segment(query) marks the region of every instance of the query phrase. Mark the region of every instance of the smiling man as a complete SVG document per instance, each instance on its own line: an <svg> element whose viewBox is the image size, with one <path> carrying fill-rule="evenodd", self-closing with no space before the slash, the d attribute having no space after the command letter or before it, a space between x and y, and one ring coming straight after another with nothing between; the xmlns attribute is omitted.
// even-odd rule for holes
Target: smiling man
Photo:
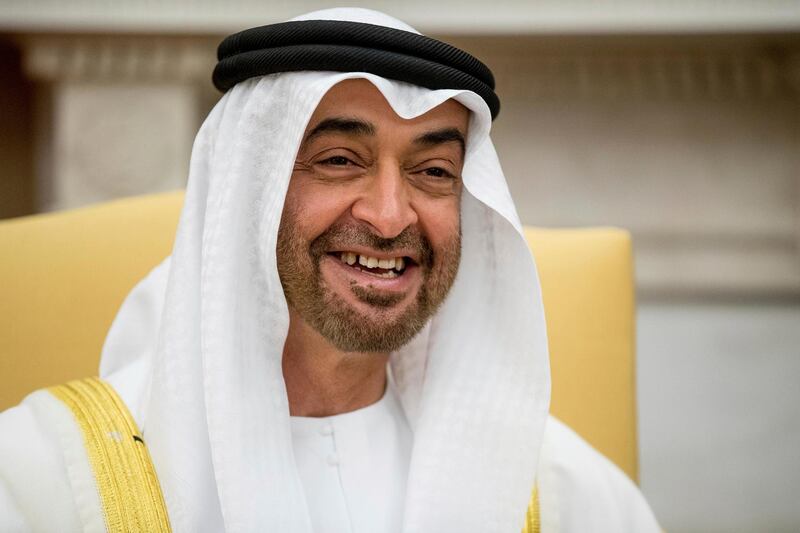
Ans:
<svg viewBox="0 0 800 533"><path fill-rule="evenodd" d="M488 132L500 108L490 70L467 53L425 37L393 18L365 9L333 9L233 35L222 43L213 81L226 93L202 126L194 146L186 197L172 255L134 289L119 311L103 349L99 379L88 379L36 392L0 417L0 531L413 532L650 532L659 528L637 488L618 469L548 414L549 372L543 311L536 271Z"/></svg>
<svg viewBox="0 0 800 533"><path fill-rule="evenodd" d="M387 389L387 365L390 353L406 345L424 326L442 302L456 278L461 252L460 218L461 180L469 118L468 109L452 99L409 121L398 116L375 85L363 79L349 79L334 85L319 102L303 135L288 188L278 233L277 267L289 309L290 322L282 360L292 422L294 448L313 522L320 531L395 531L402 522L402 506L411 451L412 433L392 388ZM315 456L342 457L354 458L335 470L314 460ZM332 435L336 445L328 450L326 432ZM332 516L341 520L339 526L332 526Z"/></svg>
<svg viewBox="0 0 800 533"><path fill-rule="evenodd" d="M278 236L277 267L289 307L290 327L282 359L292 415L324 416L353 410L375 402L384 394L388 354L406 344L427 322L444 299L455 278L460 259L460 218L461 180L469 113L463 105L451 100L411 120L400 119L374 85L362 79L339 82L323 98L311 118L298 153L287 194Z"/></svg>

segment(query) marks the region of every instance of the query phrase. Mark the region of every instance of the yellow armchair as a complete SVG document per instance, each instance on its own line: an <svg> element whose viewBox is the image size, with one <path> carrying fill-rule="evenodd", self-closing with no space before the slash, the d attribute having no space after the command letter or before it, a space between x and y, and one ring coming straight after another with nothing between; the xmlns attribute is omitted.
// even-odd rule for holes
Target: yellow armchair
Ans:
<svg viewBox="0 0 800 533"><path fill-rule="evenodd" d="M96 374L101 346L113 318L126 294L151 268L170 253L183 193L170 193L116 201L72 211L0 221L0 411L15 404L34 389ZM625 231L614 229L557 230L526 228L526 237L535 254L543 288L553 379L552 411L636 480L637 472L634 371L634 299L630 237Z"/></svg>

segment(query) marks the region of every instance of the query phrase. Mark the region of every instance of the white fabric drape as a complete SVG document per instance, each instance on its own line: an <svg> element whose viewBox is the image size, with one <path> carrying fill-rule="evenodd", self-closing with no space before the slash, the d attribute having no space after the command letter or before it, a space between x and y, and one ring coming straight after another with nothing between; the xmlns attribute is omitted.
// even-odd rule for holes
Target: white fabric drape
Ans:
<svg viewBox="0 0 800 533"><path fill-rule="evenodd" d="M363 73L296 72L251 79L234 86L216 105L199 131L193 149L186 197L170 262L155 272L133 292L118 315L103 352L102 373L106 377L133 365L146 369L139 418L164 491L173 529L178 532L312 531L292 449L288 403L281 368L281 356L288 325L288 312L276 268L275 247L284 198L302 134L318 102L333 85L347 78L365 78L376 86L401 118L415 117L453 97L471 110L463 179L462 220L463 246L461 267L449 297L421 335L389 358L399 395L414 434L403 531L509 532L520 529L534 481L549 399L549 374L544 318L536 271L490 138L490 114L483 100L472 92L453 90L433 91ZM408 29L386 15L355 9L338 9L308 15L303 18L360 20ZM160 299L160 320L136 317L139 304Z"/></svg>

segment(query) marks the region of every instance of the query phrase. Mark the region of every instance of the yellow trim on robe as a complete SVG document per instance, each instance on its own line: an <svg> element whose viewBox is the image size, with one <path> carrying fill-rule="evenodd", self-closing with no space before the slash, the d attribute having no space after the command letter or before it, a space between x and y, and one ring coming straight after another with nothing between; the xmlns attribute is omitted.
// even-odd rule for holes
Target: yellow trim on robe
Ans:
<svg viewBox="0 0 800 533"><path fill-rule="evenodd" d="M540 515L538 491L538 487L535 487L532 493L530 503L526 515L525 525L522 533L540 533Z"/></svg>
<svg viewBox="0 0 800 533"><path fill-rule="evenodd" d="M98 378L85 378L49 388L50 392L71 410L81 430L100 496L107 531L111 533L136 532L167 533L171 531L163 495L149 454L136 424L125 405L110 386Z"/></svg>

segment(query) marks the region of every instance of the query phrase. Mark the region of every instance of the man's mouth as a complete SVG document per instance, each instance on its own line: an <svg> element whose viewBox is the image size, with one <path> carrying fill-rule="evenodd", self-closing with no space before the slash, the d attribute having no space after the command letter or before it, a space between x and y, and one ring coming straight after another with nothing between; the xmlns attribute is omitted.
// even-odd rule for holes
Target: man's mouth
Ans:
<svg viewBox="0 0 800 533"><path fill-rule="evenodd" d="M382 258L346 251L329 253L330 256L338 258L343 263L356 270L370 274L385 279L393 279L402 275L408 266L414 264L411 258L403 256Z"/></svg>

